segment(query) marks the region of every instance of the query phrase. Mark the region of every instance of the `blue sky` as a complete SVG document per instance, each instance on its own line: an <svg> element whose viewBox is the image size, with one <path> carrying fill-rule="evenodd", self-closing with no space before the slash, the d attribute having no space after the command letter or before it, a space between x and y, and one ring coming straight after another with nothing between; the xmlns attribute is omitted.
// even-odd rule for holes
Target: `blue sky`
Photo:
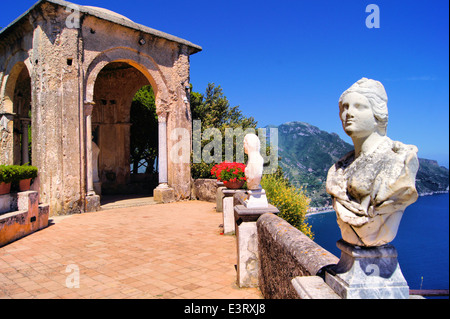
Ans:
<svg viewBox="0 0 450 319"><path fill-rule="evenodd" d="M419 157L438 160L440 165L449 166L449 4L447 0L410 0L380 1L345 0L211 1L158 1L138 0L123 1L77 0L77 4L104 7L124 15L136 22L180 37L202 46L204 51L191 57L191 80L195 91L203 93L209 81L221 85L232 106L239 105L245 115L255 117L261 127L270 124L278 125L290 121L304 121L330 132L335 132L348 142L352 142L342 130L338 114L338 99L342 92L363 76L383 82L389 97L389 115L388 136L395 140L419 146ZM16 0L2 2L0 25L4 27L33 5L35 1ZM366 28L366 6L372 3L378 5L380 12L380 29Z"/></svg>

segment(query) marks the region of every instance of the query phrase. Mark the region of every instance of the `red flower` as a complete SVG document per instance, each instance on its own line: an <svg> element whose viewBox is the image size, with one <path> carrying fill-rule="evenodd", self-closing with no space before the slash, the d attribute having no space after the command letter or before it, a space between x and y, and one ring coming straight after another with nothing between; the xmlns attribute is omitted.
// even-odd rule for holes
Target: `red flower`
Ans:
<svg viewBox="0 0 450 319"><path fill-rule="evenodd" d="M245 174L245 164L232 162L232 163L228 162L224 162L216 165L211 169L211 175L218 179L220 181L239 181L237 180L246 181Z"/></svg>

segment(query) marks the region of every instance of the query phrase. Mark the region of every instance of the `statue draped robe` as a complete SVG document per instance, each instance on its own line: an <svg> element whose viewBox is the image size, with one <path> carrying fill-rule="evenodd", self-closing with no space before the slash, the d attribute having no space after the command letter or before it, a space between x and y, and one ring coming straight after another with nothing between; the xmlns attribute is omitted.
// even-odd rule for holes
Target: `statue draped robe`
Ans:
<svg viewBox="0 0 450 319"><path fill-rule="evenodd" d="M355 151L350 152L329 169L326 188L333 200L333 206L337 216L337 221L340 228L343 240L353 245L370 247L383 245L392 241L395 237L405 208L416 201L418 196L415 186L415 178L419 165L417 157L418 149L414 146L397 142L385 137L373 152L366 154L361 153L359 157L355 158Z"/></svg>

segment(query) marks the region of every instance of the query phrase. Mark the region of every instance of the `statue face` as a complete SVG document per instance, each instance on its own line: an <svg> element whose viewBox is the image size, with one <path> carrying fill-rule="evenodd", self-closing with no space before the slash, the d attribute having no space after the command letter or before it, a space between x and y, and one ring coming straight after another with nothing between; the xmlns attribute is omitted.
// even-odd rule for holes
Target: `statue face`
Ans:
<svg viewBox="0 0 450 319"><path fill-rule="evenodd" d="M366 97L358 93L349 93L344 96L340 105L340 116L345 133L353 138L364 138L376 131L378 126L371 107L370 103Z"/></svg>

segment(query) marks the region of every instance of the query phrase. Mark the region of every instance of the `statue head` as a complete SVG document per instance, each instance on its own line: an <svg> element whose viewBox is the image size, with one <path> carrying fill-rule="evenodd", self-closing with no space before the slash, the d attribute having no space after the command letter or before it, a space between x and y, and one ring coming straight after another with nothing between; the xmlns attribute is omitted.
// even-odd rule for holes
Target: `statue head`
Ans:
<svg viewBox="0 0 450 319"><path fill-rule="evenodd" d="M386 135L388 120L388 110L387 106L388 98L385 90L383 86L380 82L365 78L363 78L354 84L341 95L339 102L340 114L344 129L348 135L356 134L355 131L360 130L375 130L381 135ZM360 115L353 121L350 117L355 114L352 114L352 111L356 112ZM352 110L347 109L352 105L361 106ZM373 120L374 127L370 127L372 126L371 120ZM369 111L373 115L369 116ZM368 110L364 110L367 106Z"/></svg>

